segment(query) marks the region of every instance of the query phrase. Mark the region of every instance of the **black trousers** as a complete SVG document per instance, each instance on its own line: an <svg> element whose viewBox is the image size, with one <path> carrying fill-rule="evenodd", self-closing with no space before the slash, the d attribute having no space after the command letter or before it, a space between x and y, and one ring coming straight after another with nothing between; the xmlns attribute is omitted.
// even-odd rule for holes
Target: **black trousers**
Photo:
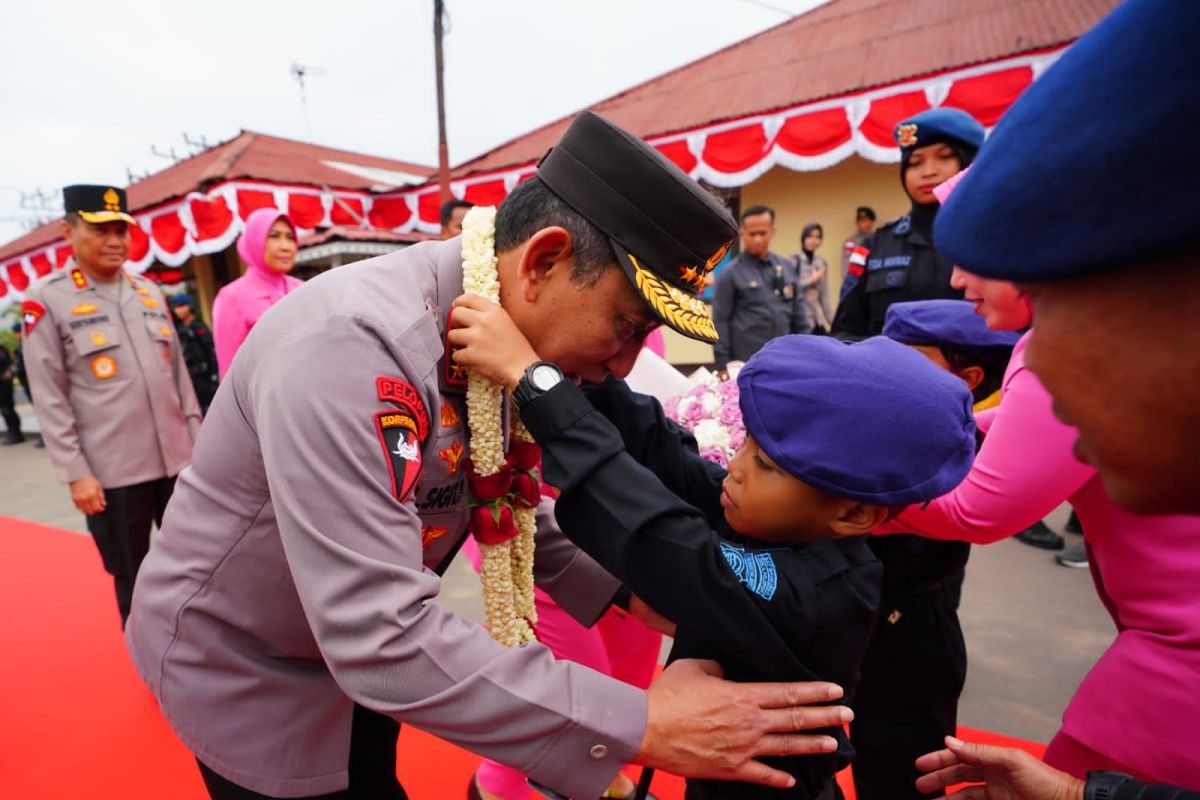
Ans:
<svg viewBox="0 0 1200 800"><path fill-rule="evenodd" d="M407 800L407 795L396 777L396 749L400 726L394 719L355 704L353 712L349 760L349 788L343 791L307 797L303 800ZM261 794L242 787L222 777L198 760L199 769L212 800L272 800L271 796Z"/></svg>
<svg viewBox="0 0 1200 800"><path fill-rule="evenodd" d="M944 736L956 734L958 700L965 681L967 661L965 644L957 613L962 574L926 591L885 595L881 604L880 617L865 659L853 706L855 717L849 731L856 753L852 768L857 797L861 800L915 800L936 796L917 792L913 783L920 774L913 763L918 756L944 747Z"/></svg>
<svg viewBox="0 0 1200 800"><path fill-rule="evenodd" d="M0 415L5 423L7 435L13 439L21 438L21 419L15 410L14 387L12 378L4 379L0 378Z"/></svg>
<svg viewBox="0 0 1200 800"><path fill-rule="evenodd" d="M86 516L87 527L94 539L101 556L105 570L113 577L117 602L123 629L130 612L134 586L138 570L149 549L152 524L161 526L163 514L175 485L175 477L169 477L132 485L105 489L106 508L102 513Z"/></svg>

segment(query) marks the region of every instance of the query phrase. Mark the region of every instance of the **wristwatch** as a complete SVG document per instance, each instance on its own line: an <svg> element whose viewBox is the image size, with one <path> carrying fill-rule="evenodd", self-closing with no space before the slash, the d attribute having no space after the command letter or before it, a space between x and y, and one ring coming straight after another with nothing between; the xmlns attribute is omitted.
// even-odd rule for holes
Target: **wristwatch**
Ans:
<svg viewBox="0 0 1200 800"><path fill-rule="evenodd" d="M538 361L529 366L513 392L513 400L519 410L523 410L532 400L548 391L564 380L564 374L555 364L545 361Z"/></svg>
<svg viewBox="0 0 1200 800"><path fill-rule="evenodd" d="M1094 771L1088 772L1084 794L1085 800L1111 800L1116 797L1119 789L1124 785L1133 781L1129 776L1118 772L1108 771Z"/></svg>

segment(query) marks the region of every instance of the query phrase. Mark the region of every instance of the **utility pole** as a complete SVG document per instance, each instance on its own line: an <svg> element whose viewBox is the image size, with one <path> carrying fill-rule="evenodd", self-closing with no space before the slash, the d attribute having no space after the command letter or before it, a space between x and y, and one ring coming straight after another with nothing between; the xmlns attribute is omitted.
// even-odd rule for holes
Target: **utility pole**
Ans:
<svg viewBox="0 0 1200 800"><path fill-rule="evenodd" d="M434 30L437 116L438 120L438 175L440 204L444 204L451 199L449 183L448 150L446 134L444 98L444 71L442 42L443 38L443 28L444 6L443 0L434 0Z"/></svg>

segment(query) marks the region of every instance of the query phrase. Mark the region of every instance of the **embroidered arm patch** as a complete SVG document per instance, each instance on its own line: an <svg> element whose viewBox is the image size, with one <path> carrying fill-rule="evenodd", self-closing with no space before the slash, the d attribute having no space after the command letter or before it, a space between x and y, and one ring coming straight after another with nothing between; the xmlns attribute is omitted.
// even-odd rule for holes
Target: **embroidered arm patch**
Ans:
<svg viewBox="0 0 1200 800"><path fill-rule="evenodd" d="M720 542L720 548L726 562L740 582L746 586L750 591L768 601L772 599L778 587L778 575L773 558L769 553L748 551L725 542Z"/></svg>
<svg viewBox="0 0 1200 800"><path fill-rule="evenodd" d="M383 449L392 484L394 497L401 502L407 501L418 483L423 467L421 447L429 435L429 416L417 391L412 385L401 379L381 376L376 378L377 393L380 400L396 403L397 408L379 411L374 414L374 421L379 441Z"/></svg>
<svg viewBox="0 0 1200 800"><path fill-rule="evenodd" d="M31 300L25 300L22 304L20 309L22 322L24 326L24 331L23 335L28 335L32 333L39 320L45 315L46 311L44 307L38 302Z"/></svg>

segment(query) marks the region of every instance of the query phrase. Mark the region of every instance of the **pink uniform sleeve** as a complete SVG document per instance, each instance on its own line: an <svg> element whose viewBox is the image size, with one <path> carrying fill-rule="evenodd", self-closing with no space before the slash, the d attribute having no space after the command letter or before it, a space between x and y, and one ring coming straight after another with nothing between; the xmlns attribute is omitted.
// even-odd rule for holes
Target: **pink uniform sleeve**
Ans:
<svg viewBox="0 0 1200 800"><path fill-rule="evenodd" d="M874 530L874 534L915 533L934 539L962 540L980 544L990 543L1019 533L1063 503L1096 474L1095 469L1076 460L1072 448L1077 431L1054 418L1049 395L1033 373L1023 367L1010 378L1005 395L991 422L990 428L968 476L956 489L924 506L912 505L897 517Z"/></svg>
<svg viewBox="0 0 1200 800"><path fill-rule="evenodd" d="M249 328L246 324L240 305L235 298L230 298L223 292L218 294L214 301L212 334L218 363L219 378L224 378L237 351L246 337Z"/></svg>

